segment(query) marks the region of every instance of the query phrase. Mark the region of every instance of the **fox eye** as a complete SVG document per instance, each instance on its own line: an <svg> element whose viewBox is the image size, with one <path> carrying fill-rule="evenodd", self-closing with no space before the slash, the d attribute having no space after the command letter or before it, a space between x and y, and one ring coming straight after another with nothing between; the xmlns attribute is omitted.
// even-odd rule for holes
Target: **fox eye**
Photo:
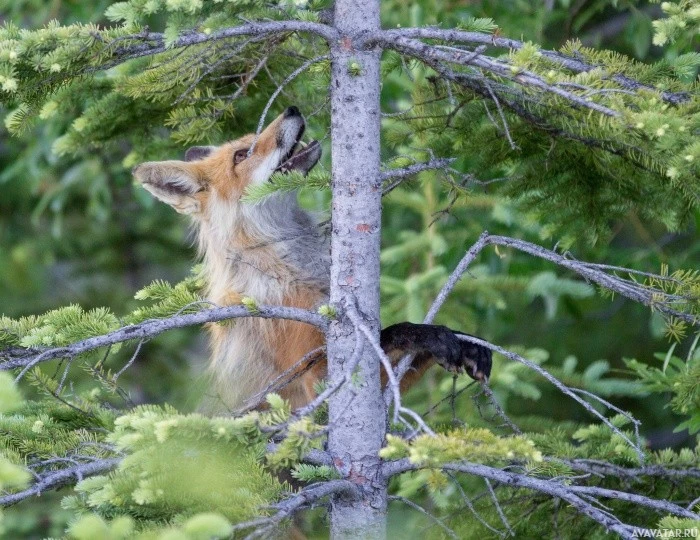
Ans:
<svg viewBox="0 0 700 540"><path fill-rule="evenodd" d="M243 149L235 152L234 157L234 165L236 165L240 163L245 160L248 156L248 153L249 149Z"/></svg>

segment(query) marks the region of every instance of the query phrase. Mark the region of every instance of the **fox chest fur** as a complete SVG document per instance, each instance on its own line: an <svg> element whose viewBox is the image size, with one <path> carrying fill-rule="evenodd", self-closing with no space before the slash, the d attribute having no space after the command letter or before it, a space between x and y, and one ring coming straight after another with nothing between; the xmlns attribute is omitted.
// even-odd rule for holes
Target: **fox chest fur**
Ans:
<svg viewBox="0 0 700 540"><path fill-rule="evenodd" d="M327 301L330 257L328 243L310 216L299 208L292 194L271 196L259 205L238 207L239 214L225 213L217 219L200 225L199 240L208 281L208 298L219 305L239 304L242 297L250 297L262 304L287 306L312 309ZM270 381L289 368L309 351L323 345L324 337L315 327L294 321L252 318L243 318L223 325L211 324L211 367L219 382L217 390L224 403L229 407L241 404L249 397L262 391ZM318 377L312 374L289 384L280 393L294 405L304 404L313 394L313 384ZM225 227L221 227L222 219L232 221ZM246 381L241 386L230 381Z"/></svg>

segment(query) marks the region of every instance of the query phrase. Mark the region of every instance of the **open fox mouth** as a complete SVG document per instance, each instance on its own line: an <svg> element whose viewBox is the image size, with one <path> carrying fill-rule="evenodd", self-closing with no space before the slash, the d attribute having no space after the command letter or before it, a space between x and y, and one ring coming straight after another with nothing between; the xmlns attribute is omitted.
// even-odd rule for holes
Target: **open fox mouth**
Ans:
<svg viewBox="0 0 700 540"><path fill-rule="evenodd" d="M314 166L320 157L320 145L318 141L312 140L306 145L299 141L304 130L302 126L299 133L297 140L287 154L283 158L275 171L285 173L294 170L298 170L305 174Z"/></svg>

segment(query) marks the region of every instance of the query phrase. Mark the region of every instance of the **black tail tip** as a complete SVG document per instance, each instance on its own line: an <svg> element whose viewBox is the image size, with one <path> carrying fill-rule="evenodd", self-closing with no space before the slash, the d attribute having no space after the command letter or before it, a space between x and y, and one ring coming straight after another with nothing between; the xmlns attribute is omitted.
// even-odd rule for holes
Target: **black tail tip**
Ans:
<svg viewBox="0 0 700 540"><path fill-rule="evenodd" d="M299 110L296 106L289 106L284 112L284 117L286 118L290 117L301 116L301 114Z"/></svg>

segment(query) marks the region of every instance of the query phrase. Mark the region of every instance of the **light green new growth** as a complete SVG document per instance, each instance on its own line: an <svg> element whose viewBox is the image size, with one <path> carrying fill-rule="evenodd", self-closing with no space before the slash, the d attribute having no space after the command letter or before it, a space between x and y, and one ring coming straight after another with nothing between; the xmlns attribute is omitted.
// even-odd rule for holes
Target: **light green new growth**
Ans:
<svg viewBox="0 0 700 540"><path fill-rule="evenodd" d="M481 59L503 65L504 73L450 63L445 73L392 49L383 53L382 148L386 172L448 157L451 166L410 176L384 199L389 210L383 239L382 314L389 321L420 321L462 254L486 226L560 245L560 251L606 240L612 225L630 217L676 230L691 222L700 197L700 114L696 78L700 57L690 46L651 64L570 41L557 53L528 42L519 49L494 45L501 37L494 19L470 17L473 5L459 10L459 30L492 35ZM4 123L12 134L27 134L39 120L49 134L36 137L64 163L99 151L104 162L127 169L146 160L178 159L187 144L203 141L216 144L256 130L260 113L275 87L305 60L328 52L320 37L302 32L216 38L221 31L253 22L326 20L327 0L131 0L111 4L105 15L114 25L52 23L38 30L23 30L8 22L0 28L0 101L8 112ZM83 480L62 505L76 516L66 533L75 540L136 538L143 540L227 538L235 523L267 515L269 506L285 497L287 489L270 470L290 467L296 480L321 483L341 477L336 468L301 463L310 450L321 449L328 430L326 403L312 417L296 417L282 396L269 394L266 409L235 418L184 414L169 406L115 410L116 375L106 366L117 345L74 363L99 380L64 377L75 358L28 372L26 378L40 396L23 402L9 376L0 374L0 488L14 494L29 483L28 463L39 475L74 465L51 458L93 460L124 458L114 472ZM494 504L479 476L454 478L439 469L448 462L463 461L505 467L532 477L636 491L661 500L692 501L688 494L700 489L696 476L673 477L700 464L700 447L644 452L645 464L622 436L603 424L578 425L569 410L549 415L554 391L530 368L495 355L490 386L507 414L538 405L541 412L512 419L526 434L518 436L499 435L489 414L483 415L477 392L451 406L453 415L470 414L470 427L448 429L447 403L425 416L438 436L388 437L383 459L407 459L426 470L399 475L391 485L400 496L432 499L430 509L461 538L483 538L492 533L464 509L469 499L488 525L505 523L495 534L535 538L552 536L552 516L559 516L570 534L595 538L604 533L562 500L497 485L501 508ZM439 323L496 339L521 328L509 320L542 306L548 320L586 321L578 310L595 292L590 284L523 260L501 248L474 262L441 311ZM607 360L570 355L567 341L558 351L514 346L508 348L546 369L570 388L618 398L668 392L672 410L683 416L679 429L700 432L700 357L694 346L685 360L670 352L659 356L660 368L627 359L634 376L616 373ZM75 305L20 319L0 318L0 349L59 347L134 323L207 309L202 276L198 272L176 285L158 279L137 293L138 309L119 316L107 308L87 309ZM327 102L331 62L318 62L286 86L268 112L268 121L286 105L299 104L319 141L330 123ZM664 18L653 22L655 44L693 45L700 21L699 0L663 2ZM248 189L243 200L253 205L278 192L328 189L331 175L319 166L306 176L294 171ZM637 280L677 296L680 310L700 317L700 277L696 271L661 271L661 277ZM648 509L605 499L606 509L626 522L674 528L698 527L694 521L648 516ZM452 392L451 378L434 378L405 400L428 405ZM632 477L578 470L576 461L637 470ZM626 437L643 447L627 417L605 415ZM671 319L670 334L677 337L688 331L686 322ZM104 181L107 191L128 177L122 169ZM561 56L595 67L584 71L561 62ZM643 470L656 465L669 475L645 476ZM241 302L254 315L260 307L253 298ZM319 314L336 318L334 307L321 306ZM471 381L464 377L454 387L461 393ZM73 173L94 179L92 167ZM119 393L125 404L142 396ZM362 67L347 63L353 75L362 75ZM522 83L530 76L540 79L541 86ZM582 100L575 106L561 91ZM422 24L417 7L409 16ZM273 436L275 451L266 449Z"/></svg>
<svg viewBox="0 0 700 540"><path fill-rule="evenodd" d="M661 3L661 7L666 17L653 21L654 33L653 43L658 46L662 46L670 42L672 43L679 39L691 39L700 33L700 2L697 0L677 0L675 1L665 1ZM662 0L651 0L657 3Z"/></svg>
<svg viewBox="0 0 700 540"><path fill-rule="evenodd" d="M479 463L496 463L512 460L524 460L541 461L543 455L536 448L532 441L523 436L499 437L489 430L484 428L461 428L444 433L440 433L435 436L421 435L409 442L395 435L387 434L387 445L381 450L380 455L387 459L398 459L406 457L414 464L424 466L435 467L448 462L462 460Z"/></svg>

